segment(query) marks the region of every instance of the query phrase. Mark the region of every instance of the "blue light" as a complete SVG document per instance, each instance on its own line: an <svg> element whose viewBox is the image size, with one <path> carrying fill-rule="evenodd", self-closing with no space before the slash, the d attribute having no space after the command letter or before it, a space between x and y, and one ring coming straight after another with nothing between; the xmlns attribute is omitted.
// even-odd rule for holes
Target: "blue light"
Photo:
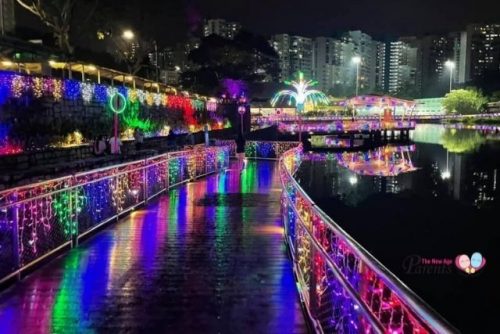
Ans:
<svg viewBox="0 0 500 334"><path fill-rule="evenodd" d="M94 99L98 102L103 104L107 103L108 96L107 95L107 87L103 85L99 84L96 84L94 87Z"/></svg>
<svg viewBox="0 0 500 334"><path fill-rule="evenodd" d="M81 97L80 82L72 80L65 80L64 83L64 95L66 99L73 100L73 101L78 99Z"/></svg>

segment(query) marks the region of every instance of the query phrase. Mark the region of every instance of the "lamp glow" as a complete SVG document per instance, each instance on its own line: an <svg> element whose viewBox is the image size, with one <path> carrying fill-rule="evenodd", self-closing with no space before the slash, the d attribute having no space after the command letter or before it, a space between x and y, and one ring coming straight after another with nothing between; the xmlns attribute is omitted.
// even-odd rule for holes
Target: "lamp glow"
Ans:
<svg viewBox="0 0 500 334"><path fill-rule="evenodd" d="M360 64L361 62L361 57L357 56L355 56L352 58L352 62L355 64Z"/></svg>
<svg viewBox="0 0 500 334"><path fill-rule="evenodd" d="M454 64L456 63L450 60L448 60L445 62L445 66L451 70L455 68L456 65Z"/></svg>
<svg viewBox="0 0 500 334"><path fill-rule="evenodd" d="M441 178L444 180L450 179L451 177L451 172L448 170L446 170L441 173Z"/></svg>
<svg viewBox="0 0 500 334"><path fill-rule="evenodd" d="M135 38L135 35L133 31L131 30L125 30L124 32L123 30L122 37L127 40L131 40Z"/></svg>

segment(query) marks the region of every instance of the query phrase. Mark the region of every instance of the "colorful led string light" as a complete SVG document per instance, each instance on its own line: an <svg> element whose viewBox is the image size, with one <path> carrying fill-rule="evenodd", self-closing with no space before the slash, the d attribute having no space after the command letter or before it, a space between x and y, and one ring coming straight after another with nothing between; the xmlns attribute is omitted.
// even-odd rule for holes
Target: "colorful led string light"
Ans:
<svg viewBox="0 0 500 334"><path fill-rule="evenodd" d="M371 268L369 263L365 263L358 250L346 241L347 237L343 235L313 207L313 203L298 190L292 176L300 164L302 157L301 148L288 150L281 158L280 174L284 187L282 198L283 215L287 237L291 239L291 248L297 263L300 288L315 304L307 305L314 311L319 310L317 318L324 332L367 333L372 331L371 319L375 319L388 333L430 333L426 320L417 318L415 314L390 287L394 282L389 284ZM347 294L344 283L338 280L326 262L325 253L365 306L360 305ZM369 319L359 311L360 307L366 307L373 317ZM312 239L323 251L311 253Z"/></svg>

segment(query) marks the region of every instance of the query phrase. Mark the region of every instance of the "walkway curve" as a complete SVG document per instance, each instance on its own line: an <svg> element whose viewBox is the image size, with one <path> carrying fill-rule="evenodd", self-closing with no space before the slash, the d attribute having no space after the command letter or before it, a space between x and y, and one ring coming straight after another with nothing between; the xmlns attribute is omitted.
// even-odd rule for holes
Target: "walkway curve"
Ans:
<svg viewBox="0 0 500 334"><path fill-rule="evenodd" d="M283 242L283 230L280 218L280 186L276 162L250 162L243 173L232 170L181 186L99 233L84 243L30 275L21 282L0 294L0 328L2 333L180 333L301 333L307 331L292 271L292 265Z"/></svg>

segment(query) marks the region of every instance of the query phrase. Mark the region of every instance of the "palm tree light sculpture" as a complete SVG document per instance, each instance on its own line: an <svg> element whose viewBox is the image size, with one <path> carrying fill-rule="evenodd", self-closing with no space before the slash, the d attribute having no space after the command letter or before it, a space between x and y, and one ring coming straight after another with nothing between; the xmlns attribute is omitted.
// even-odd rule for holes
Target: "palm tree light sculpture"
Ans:
<svg viewBox="0 0 500 334"><path fill-rule="evenodd" d="M317 82L312 80L306 81L302 72L298 72L298 81L285 81L285 84L293 86L295 90L282 90L275 94L271 101L273 107L280 101L287 98L290 104L294 104L299 115L299 141L301 141L301 135L302 131L300 114L304 112L306 103L312 104L315 106L319 104L328 104L330 99L322 92L318 90L309 89L317 84Z"/></svg>

